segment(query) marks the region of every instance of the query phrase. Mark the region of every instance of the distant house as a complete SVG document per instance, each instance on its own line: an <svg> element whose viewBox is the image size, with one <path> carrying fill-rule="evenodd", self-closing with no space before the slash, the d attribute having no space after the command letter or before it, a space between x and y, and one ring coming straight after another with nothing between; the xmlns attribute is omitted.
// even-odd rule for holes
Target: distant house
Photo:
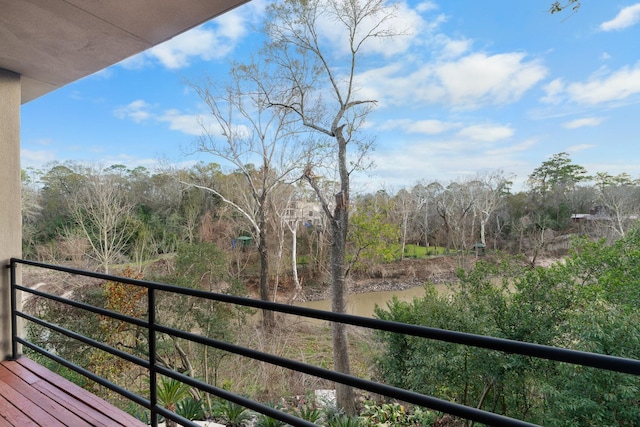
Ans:
<svg viewBox="0 0 640 427"><path fill-rule="evenodd" d="M572 221L580 223L580 222L603 221L611 221L609 210L606 206L597 206L592 208L588 214L583 213L577 214L572 214L571 218Z"/></svg>
<svg viewBox="0 0 640 427"><path fill-rule="evenodd" d="M286 210L284 216L285 220L292 221L296 220L300 223L308 227L312 226L317 227L322 227L323 223L323 214L321 206L315 202L297 201L292 204L292 206Z"/></svg>

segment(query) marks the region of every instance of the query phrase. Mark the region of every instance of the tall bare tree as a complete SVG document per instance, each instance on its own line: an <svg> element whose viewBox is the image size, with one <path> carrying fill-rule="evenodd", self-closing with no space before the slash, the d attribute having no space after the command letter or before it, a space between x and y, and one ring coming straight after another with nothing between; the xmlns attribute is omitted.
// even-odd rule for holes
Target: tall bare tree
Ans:
<svg viewBox="0 0 640 427"><path fill-rule="evenodd" d="M270 195L274 189L290 176L291 172L300 166L300 160L306 152L304 144L293 138L295 131L289 118L292 112L285 108L274 108L268 101L271 91L263 79L258 64L237 66L232 70L230 82L224 86L209 80L191 86L209 108L215 124L209 125L202 120L203 135L198 139L196 150L211 154L233 165L237 174L243 178L246 186L236 186L228 191L222 191L218 188L198 186L215 194L224 202L236 209L250 224L256 237L260 261L260 297L266 301L270 300L269 287L269 254L267 248L267 219ZM266 329L274 325L273 311L264 310L263 321Z"/></svg>
<svg viewBox="0 0 640 427"><path fill-rule="evenodd" d="M599 210L594 214L599 223L613 231L615 238L624 237L626 233L638 219L638 215L640 212L640 186L638 180L634 180L626 173L620 174L616 176L612 176L606 173L596 173L596 186L598 190L598 200L600 204Z"/></svg>
<svg viewBox="0 0 640 427"><path fill-rule="evenodd" d="M333 150L340 187L332 201L324 197L318 185L316 162L310 161L303 176L316 191L328 219L332 238L331 261L332 311L342 313L346 311L345 254L347 233L351 174L362 158L358 155L349 161L348 147L356 145L360 154L366 153L369 143L357 138L355 133L376 101L369 99L359 99L355 79L365 46L373 40L392 36L398 32L389 24L395 13L395 9L382 0L333 0L305 1L292 0L272 4L269 8L265 29L269 40L264 52L275 69L274 74L283 88L279 94L270 98L271 104L295 113L305 126L323 136ZM334 368L341 373L350 373L346 325L333 323ZM340 385L336 387L338 404L348 413L356 412L351 387ZM331 43L326 31L342 35L343 44L339 47ZM339 50L346 54L334 55Z"/></svg>
<svg viewBox="0 0 640 427"><path fill-rule="evenodd" d="M480 229L479 233L480 239L480 243L486 247L486 229L490 219L499 206L502 201L504 196L508 193L511 183L504 175L503 171L497 170L498 171L480 173L471 181L468 184L475 193L474 201L476 210L479 217L479 223Z"/></svg>
<svg viewBox="0 0 640 427"><path fill-rule="evenodd" d="M89 242L91 249L89 256L96 260L105 273L109 273L110 266L122 256L134 232L131 222L134 205L128 198L126 185L120 175L98 170L90 170L85 177L83 183L69 199L69 210L76 225Z"/></svg>

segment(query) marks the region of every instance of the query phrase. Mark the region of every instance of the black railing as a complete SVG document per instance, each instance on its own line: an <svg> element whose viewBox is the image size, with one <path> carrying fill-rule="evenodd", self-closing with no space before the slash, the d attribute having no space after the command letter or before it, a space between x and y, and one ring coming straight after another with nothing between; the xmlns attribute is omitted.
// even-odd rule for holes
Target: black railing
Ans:
<svg viewBox="0 0 640 427"><path fill-rule="evenodd" d="M304 317L340 323L486 349L636 375L640 375L640 361L629 359L484 336L337 313L191 289L135 279L110 275L19 259L10 259L12 296L13 356L17 359L19 343L79 373L150 411L152 426L156 426L160 415L186 426L198 427L194 423L158 405L156 388L158 374L175 379L197 389L292 425L304 427L317 425L300 418L169 369L156 362L156 333L166 334L256 360L357 388L394 399L489 425L502 426L533 426L534 424L448 401L284 358L162 325L156 322L156 291L162 291L226 303ZM16 282L16 266L22 264L83 276L147 288L147 319L140 319L22 286ZM148 333L148 359L139 357L33 316L17 309L16 290L63 303L87 311L146 329ZM19 336L16 325L18 317L34 323L125 360L149 371L149 399L142 397L56 355Z"/></svg>

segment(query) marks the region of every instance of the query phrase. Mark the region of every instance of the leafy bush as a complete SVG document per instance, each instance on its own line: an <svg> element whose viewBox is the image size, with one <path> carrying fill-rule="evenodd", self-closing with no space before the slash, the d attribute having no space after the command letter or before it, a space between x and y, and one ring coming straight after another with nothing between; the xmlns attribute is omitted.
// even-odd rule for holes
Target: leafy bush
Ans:
<svg viewBox="0 0 640 427"><path fill-rule="evenodd" d="M286 425L281 421L263 414L259 414L256 419L255 427L278 427ZM270 406L275 409L282 411L284 408L280 405L275 405L271 404Z"/></svg>
<svg viewBox="0 0 640 427"><path fill-rule="evenodd" d="M310 422L316 423L322 416L322 412L316 407L310 403L306 403L298 407L293 411L296 416Z"/></svg>
<svg viewBox="0 0 640 427"><path fill-rule="evenodd" d="M435 413L417 408L412 411L407 410L404 406L397 403L384 403L380 405L370 402L365 402L363 410L360 415L360 419L362 427L376 427L425 426L432 425L436 418Z"/></svg>
<svg viewBox="0 0 640 427"><path fill-rule="evenodd" d="M444 329L473 333L636 359L640 359L640 313L636 305L640 294L637 282L640 272L640 233L634 231L610 247L603 242L581 241L566 263L544 268L527 269L514 262L504 262L500 268L479 262L473 271L459 274L461 290L453 296L441 296L429 285L424 296L409 303L392 300L385 309L376 309L376 315L383 319ZM640 377L581 367L380 331L376 336L383 350L376 360L378 376L393 385L535 423L553 426L580 425L640 425L640 407L637 396L640 389ZM399 417L397 407L375 408L375 417L384 423L384 416Z"/></svg>
<svg viewBox="0 0 640 427"><path fill-rule="evenodd" d="M202 400L190 397L179 401L176 405L176 413L181 416L192 421L195 420L204 420L206 416Z"/></svg>
<svg viewBox="0 0 640 427"><path fill-rule="evenodd" d="M251 419L251 412L243 406L230 401L218 401L214 410L216 417L223 423L230 427L243 427L247 425Z"/></svg>

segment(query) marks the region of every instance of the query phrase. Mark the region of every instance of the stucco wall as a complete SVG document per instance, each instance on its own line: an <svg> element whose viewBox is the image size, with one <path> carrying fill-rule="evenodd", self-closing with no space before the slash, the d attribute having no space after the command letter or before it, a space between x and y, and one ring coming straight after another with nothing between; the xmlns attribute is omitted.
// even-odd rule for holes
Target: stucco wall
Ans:
<svg viewBox="0 0 640 427"><path fill-rule="evenodd" d="M21 184L20 161L20 111L21 99L20 76L15 73L0 69L0 357L3 359L10 355L11 349L10 341L11 335L10 310L10 289L9 270L5 267L8 263L9 258L21 256Z"/></svg>

